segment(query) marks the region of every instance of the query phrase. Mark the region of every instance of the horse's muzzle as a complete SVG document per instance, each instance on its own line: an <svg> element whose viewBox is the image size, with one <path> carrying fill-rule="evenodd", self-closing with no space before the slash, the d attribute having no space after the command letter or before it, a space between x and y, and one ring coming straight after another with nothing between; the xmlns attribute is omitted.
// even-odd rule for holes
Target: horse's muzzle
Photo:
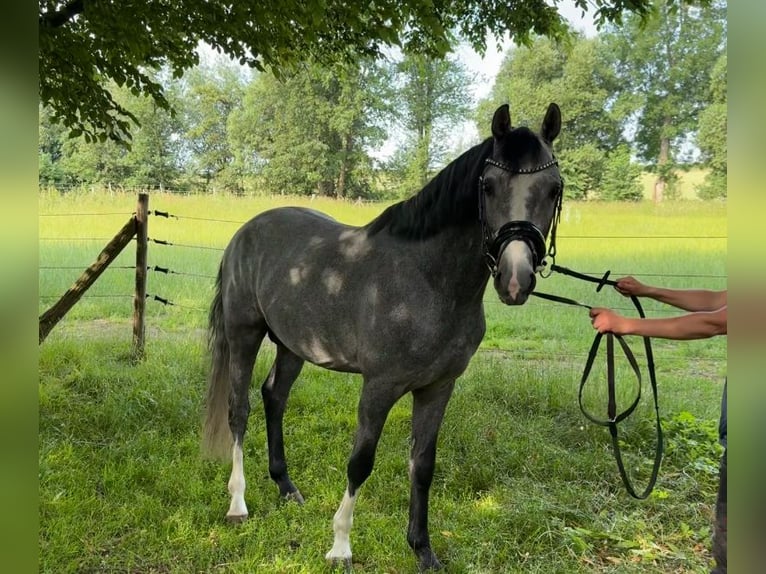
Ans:
<svg viewBox="0 0 766 574"><path fill-rule="evenodd" d="M523 305L536 286L536 279L530 251L528 245L522 241L511 241L503 252L497 266L497 272L494 279L494 286L502 302L508 305Z"/></svg>
<svg viewBox="0 0 766 574"><path fill-rule="evenodd" d="M536 278L533 272L523 274L515 274L508 278L504 273L499 272L495 278L494 285L497 292L502 302L508 305L521 305L525 303L535 287L536 283Z"/></svg>

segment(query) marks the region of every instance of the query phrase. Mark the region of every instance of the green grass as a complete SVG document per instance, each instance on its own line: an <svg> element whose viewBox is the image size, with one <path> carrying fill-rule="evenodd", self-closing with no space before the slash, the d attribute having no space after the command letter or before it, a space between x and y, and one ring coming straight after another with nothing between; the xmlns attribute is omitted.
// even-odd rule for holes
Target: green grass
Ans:
<svg viewBox="0 0 766 574"><path fill-rule="evenodd" d="M287 454L294 480L307 499L303 507L282 502L267 472L263 417L256 383L246 453L250 520L237 528L226 524L228 466L202 459L198 448L205 381L204 327L219 251L150 245L149 263L205 277L150 274L148 290L179 304L174 306L147 303L147 359L136 365L130 358L133 275L129 269L109 269L92 290L103 297L85 297L51 333L39 351L40 572L330 572L322 557L332 544L331 521L345 486L345 466L353 438L359 378L307 366L291 396L285 422ZM500 304L490 287L486 301L488 332L482 347L457 385L442 427L430 508L430 529L434 548L451 573L707 572L712 503L716 485L715 429L726 360L726 339L688 342L654 341L667 450L655 492L648 501L632 501L623 490L611 453L608 432L585 421L577 406L577 385L593 332L585 311L536 300L513 310ZM628 274L672 286L725 288L726 239L645 239L646 235L726 236L726 206L702 202L626 205L567 203L560 228L558 263L586 272ZM392 410L381 440L374 473L362 489L352 533L355 572L414 572L416 562L405 541L409 489L407 474L410 400L406 397ZM114 216L40 217L40 238L71 239L40 242L40 265L83 269L40 269L40 294L62 294L134 210L134 195L40 196L40 213L121 213ZM190 217L244 221L267 206L305 202L350 223L364 223L384 206L315 200L152 195L150 208ZM197 246L223 247L238 224L151 217L149 236ZM640 488L645 482L654 444L652 409L646 384L641 408L621 429L626 456ZM628 309L628 302L608 289L596 295L592 285L557 275L541 281L539 289L596 304ZM592 410L604 409L602 365L592 375L585 401ZM621 399L628 400L633 382L624 365L618 367ZM256 366L255 382L263 379L274 355L267 346ZM132 265L134 254L130 246L115 265ZM650 316L668 312L647 302ZM630 340L634 352L641 353L640 340ZM95 241L73 241L82 237L107 238ZM41 300L41 312L53 301Z"/></svg>

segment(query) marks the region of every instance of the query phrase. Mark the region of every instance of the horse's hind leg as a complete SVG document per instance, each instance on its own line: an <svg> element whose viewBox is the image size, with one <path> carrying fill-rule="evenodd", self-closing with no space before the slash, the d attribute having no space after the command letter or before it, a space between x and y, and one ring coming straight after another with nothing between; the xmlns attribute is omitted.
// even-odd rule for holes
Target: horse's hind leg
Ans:
<svg viewBox="0 0 766 574"><path fill-rule="evenodd" d="M265 412L269 457L269 472L271 477L277 485L282 497L295 500L299 503L303 504L303 498L301 494L291 481L289 477L284 449L283 432L283 417L289 393L294 382L301 371L304 361L281 344L278 344L276 359L268 375L261 388L263 403Z"/></svg>
<svg viewBox="0 0 766 574"><path fill-rule="evenodd" d="M454 387L454 380L449 380L413 391L412 428L412 442L410 464L410 472L411 488L409 522L407 538L409 544L418 557L420 570L438 569L442 566L431 548L428 526L428 515L429 493L435 468L436 446L439 431L446 407Z"/></svg>
<svg viewBox="0 0 766 574"><path fill-rule="evenodd" d="M227 333L230 349L230 361L229 370L231 383L229 401L229 425L234 441L232 456L232 470L228 485L228 489L231 496L230 507L226 516L230 522L242 522L247 518L248 514L244 496L246 485L243 464L243 444L250 410L249 391L254 363L262 341L266 333L265 329L243 329L234 336Z"/></svg>

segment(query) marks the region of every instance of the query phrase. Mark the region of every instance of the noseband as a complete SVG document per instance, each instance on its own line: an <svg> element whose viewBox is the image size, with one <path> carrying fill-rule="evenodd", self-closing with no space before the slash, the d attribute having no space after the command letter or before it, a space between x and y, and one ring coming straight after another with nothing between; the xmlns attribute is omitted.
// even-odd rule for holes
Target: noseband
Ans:
<svg viewBox="0 0 766 574"><path fill-rule="evenodd" d="M484 174L482 173L479 184L479 218L482 228L482 239L483 249L487 265L493 277L497 275L497 263L505 247L513 240L520 240L525 242L531 251L533 259L533 266L536 272L540 272L546 267L545 258L555 259L556 249L556 229L561 213L563 197L563 178L559 187L556 208L550 231L551 239L550 245L546 253L546 238L542 231L532 222L524 220L513 220L503 225L498 231L494 238L487 222L484 192ZM511 174L529 174L539 172L558 164L555 157L549 161L533 168L525 169L515 169L507 164L487 157L485 163L501 169Z"/></svg>

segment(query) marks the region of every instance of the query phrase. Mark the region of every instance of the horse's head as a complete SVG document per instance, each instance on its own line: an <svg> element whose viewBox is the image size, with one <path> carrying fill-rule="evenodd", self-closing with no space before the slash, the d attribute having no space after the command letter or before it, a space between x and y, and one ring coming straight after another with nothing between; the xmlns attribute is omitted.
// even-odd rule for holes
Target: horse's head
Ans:
<svg viewBox="0 0 766 574"><path fill-rule="evenodd" d="M552 241L555 241L555 226L560 208L563 184L551 146L560 131L561 119L559 107L554 103L550 103L539 134L525 127L512 128L508 105L503 105L495 112L492 123L492 133L494 142L492 155L487 159L481 180L479 203L484 236L485 249L494 280L494 286L501 300L510 305L524 304L536 285L535 272L539 270L546 253L546 237L553 226Z"/></svg>

